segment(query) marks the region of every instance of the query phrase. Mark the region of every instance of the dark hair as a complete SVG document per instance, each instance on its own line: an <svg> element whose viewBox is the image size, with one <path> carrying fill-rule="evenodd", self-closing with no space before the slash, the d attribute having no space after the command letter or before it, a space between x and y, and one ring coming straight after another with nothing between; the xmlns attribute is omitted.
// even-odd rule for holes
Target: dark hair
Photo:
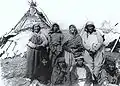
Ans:
<svg viewBox="0 0 120 86"><path fill-rule="evenodd" d="M112 65L116 66L116 64L115 60L108 58L106 58L105 61L104 65L105 64L107 66Z"/></svg>
<svg viewBox="0 0 120 86"><path fill-rule="evenodd" d="M93 28L93 32L96 32L95 26L92 24L87 25L85 26L85 30L88 34L89 30L88 32L88 26L92 26Z"/></svg>
<svg viewBox="0 0 120 86"><path fill-rule="evenodd" d="M103 69L105 69L107 73L111 74L109 75L114 75L115 73L116 68L117 70L116 63L114 60L107 58L106 57L103 67ZM113 65L114 67L114 69L112 70L110 70L109 65Z"/></svg>
<svg viewBox="0 0 120 86"><path fill-rule="evenodd" d="M37 26L38 26L40 30L41 28L39 24L34 24L32 27L32 32L34 32L34 27Z"/></svg>
<svg viewBox="0 0 120 86"><path fill-rule="evenodd" d="M60 63L64 63L64 65L62 65L62 68L66 68L67 66L67 65L64 58L60 57L61 58L56 59L55 64L57 68L60 68Z"/></svg>
<svg viewBox="0 0 120 86"><path fill-rule="evenodd" d="M69 31L71 27L75 28L75 34L78 34L78 31L75 25L71 24L69 27Z"/></svg>
<svg viewBox="0 0 120 86"><path fill-rule="evenodd" d="M54 33L55 31L54 32L54 27L57 26L57 28L58 28L56 32L57 32L58 33L62 33L60 29L60 26L56 23L55 22L52 26L51 33Z"/></svg>

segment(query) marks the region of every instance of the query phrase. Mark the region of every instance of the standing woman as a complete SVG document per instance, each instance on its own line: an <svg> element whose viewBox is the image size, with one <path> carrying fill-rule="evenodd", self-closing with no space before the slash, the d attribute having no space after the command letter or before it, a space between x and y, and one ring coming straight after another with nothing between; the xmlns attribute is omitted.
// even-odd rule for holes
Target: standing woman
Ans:
<svg viewBox="0 0 120 86"><path fill-rule="evenodd" d="M39 24L37 24L33 26L33 36L29 39L29 43L26 45L28 46L27 53L27 77L31 79L32 80L36 79L40 81L42 83L46 84L47 82L50 78L49 76L50 76L48 68L49 68L48 64L49 58L48 60L48 55L47 51L46 46L48 43L48 41L44 34L43 34L40 32L41 28Z"/></svg>
<svg viewBox="0 0 120 86"><path fill-rule="evenodd" d="M86 63L89 68L92 75L91 81L90 81L87 83L86 84L87 86L91 86L91 84L94 84L94 86L99 86L99 79L98 77L102 67L105 61L104 56L104 48L105 48L103 43L104 41L102 34L97 30L93 22L92 21L88 21L86 24L84 29L81 35L83 43L84 49L85 47L85 52L83 56Z"/></svg>
<svg viewBox="0 0 120 86"><path fill-rule="evenodd" d="M76 68L73 68L73 67L75 64L75 58L81 57L82 53L83 53L84 49L82 45L82 39L80 35L78 33L77 29L75 25L70 25L69 28L69 33L71 36L71 38L63 44L63 48L65 52L65 57L64 55L65 59L65 60L67 64L70 68L70 82L71 84L75 84L76 82L77 80L78 82L78 77Z"/></svg>
<svg viewBox="0 0 120 86"><path fill-rule="evenodd" d="M82 39L80 35L79 36L78 31L75 25L70 25L69 28L69 33L71 38L69 39L67 39L69 40L65 42L63 46L63 48L65 51L65 57L66 63L70 66L74 64L74 58L76 58L82 55L82 53L84 50L83 46L82 45Z"/></svg>
<svg viewBox="0 0 120 86"><path fill-rule="evenodd" d="M54 67L57 59L58 57L62 57L62 45L64 36L63 35L58 24L56 23L55 22L52 26L52 27L49 37L50 35L49 44L50 52L50 56L49 56L51 60L52 63L52 67Z"/></svg>

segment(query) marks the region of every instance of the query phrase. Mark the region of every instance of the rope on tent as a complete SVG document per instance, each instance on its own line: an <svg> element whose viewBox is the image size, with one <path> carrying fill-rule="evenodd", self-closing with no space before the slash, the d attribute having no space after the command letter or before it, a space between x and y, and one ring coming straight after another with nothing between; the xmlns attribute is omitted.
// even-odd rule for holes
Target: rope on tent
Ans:
<svg viewBox="0 0 120 86"><path fill-rule="evenodd" d="M13 52L17 44L17 42L15 42L15 44L12 50Z"/></svg>
<svg viewBox="0 0 120 86"><path fill-rule="evenodd" d="M14 57L16 57L18 52L18 50L14 53Z"/></svg>
<svg viewBox="0 0 120 86"><path fill-rule="evenodd" d="M13 41L14 40L12 40L6 50L7 51L11 45Z"/></svg>

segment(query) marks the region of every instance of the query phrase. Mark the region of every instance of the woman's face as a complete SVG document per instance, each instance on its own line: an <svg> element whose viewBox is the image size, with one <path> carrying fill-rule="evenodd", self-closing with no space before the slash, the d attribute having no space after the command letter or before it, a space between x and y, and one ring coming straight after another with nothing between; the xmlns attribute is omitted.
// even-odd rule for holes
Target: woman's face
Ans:
<svg viewBox="0 0 120 86"><path fill-rule="evenodd" d="M76 28L72 26L69 28L69 32L72 34L74 34Z"/></svg>
<svg viewBox="0 0 120 86"><path fill-rule="evenodd" d="M62 69L65 65L65 62L59 62L59 65Z"/></svg>
<svg viewBox="0 0 120 86"><path fill-rule="evenodd" d="M34 25L34 32L37 33L40 31L40 27L36 25L35 27Z"/></svg>
<svg viewBox="0 0 120 86"><path fill-rule="evenodd" d="M55 33L58 29L58 26L56 25L55 26L54 24L53 29Z"/></svg>
<svg viewBox="0 0 120 86"><path fill-rule="evenodd" d="M94 28L92 25L88 25L88 27L87 28L89 33L92 33Z"/></svg>
<svg viewBox="0 0 120 86"><path fill-rule="evenodd" d="M109 68L112 72L115 68L116 67L112 64L111 65L110 63Z"/></svg>
<svg viewBox="0 0 120 86"><path fill-rule="evenodd" d="M84 66L83 65L83 61L81 59L77 59L79 60L76 60L76 64L80 67Z"/></svg>

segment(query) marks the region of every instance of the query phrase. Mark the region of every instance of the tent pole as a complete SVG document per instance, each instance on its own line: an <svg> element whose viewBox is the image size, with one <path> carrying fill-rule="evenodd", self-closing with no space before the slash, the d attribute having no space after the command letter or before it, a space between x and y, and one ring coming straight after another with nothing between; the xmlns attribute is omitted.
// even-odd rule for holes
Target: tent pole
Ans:
<svg viewBox="0 0 120 86"><path fill-rule="evenodd" d="M25 14L15 26L13 29L14 30L17 26L23 19L25 16Z"/></svg>
<svg viewBox="0 0 120 86"><path fill-rule="evenodd" d="M115 48L119 40L119 37L118 37L112 49L111 50L112 53Z"/></svg>
<svg viewBox="0 0 120 86"><path fill-rule="evenodd" d="M50 21L45 13L42 9L43 8L40 8L41 10L44 14L50 24L51 25L52 25Z"/></svg>
<svg viewBox="0 0 120 86"><path fill-rule="evenodd" d="M26 18L20 28L22 28L25 23L27 20L27 18Z"/></svg>

